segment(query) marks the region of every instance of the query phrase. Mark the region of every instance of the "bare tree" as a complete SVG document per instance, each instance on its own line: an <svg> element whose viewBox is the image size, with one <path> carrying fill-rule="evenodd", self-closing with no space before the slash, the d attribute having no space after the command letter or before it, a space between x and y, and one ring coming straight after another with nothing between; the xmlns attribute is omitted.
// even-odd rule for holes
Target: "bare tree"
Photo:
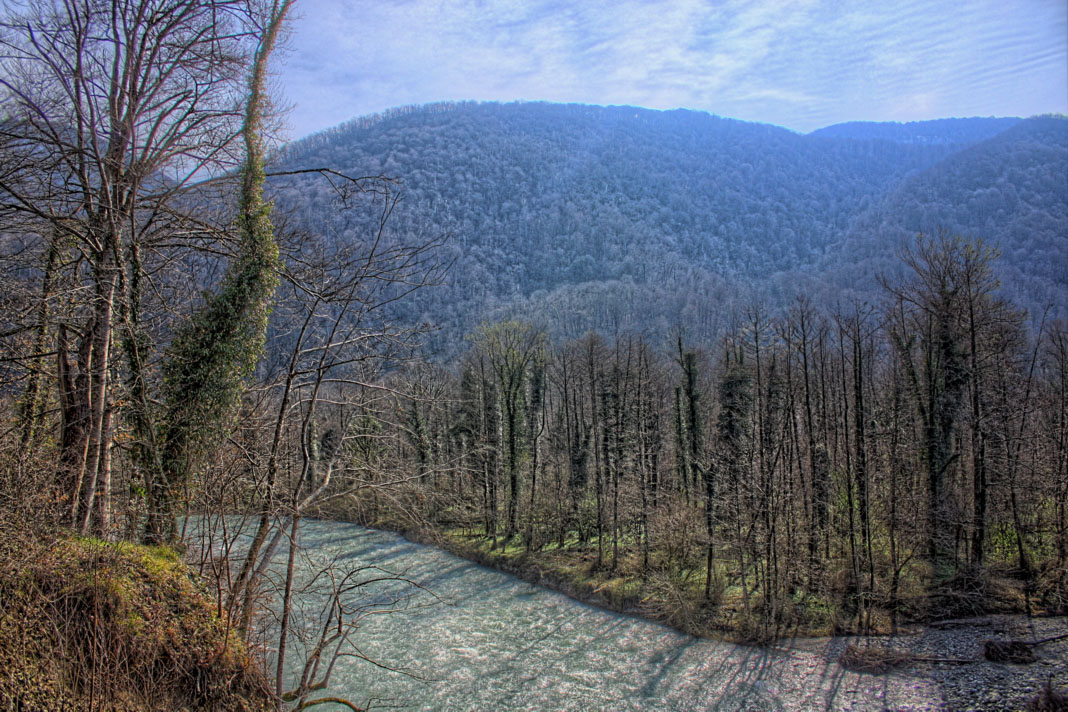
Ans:
<svg viewBox="0 0 1068 712"><path fill-rule="evenodd" d="M524 433L523 422L532 415L526 411L529 398L528 387L532 377L538 369L545 346L545 334L530 325L516 322L483 326L476 338L477 347L487 357L496 379L499 410L502 418L503 446L503 458L508 478L509 492L506 517L505 540L510 539L516 532L519 492L520 460L529 445Z"/></svg>
<svg viewBox="0 0 1068 712"><path fill-rule="evenodd" d="M59 325L56 346L63 425L61 469L58 487L69 520L84 529L89 525L98 483L108 479L108 424L116 410L113 346L124 315L137 308L131 297L140 239L173 194L196 177L230 162L242 115L244 92L240 89L258 33L245 0L133 0L66 2L57 1L5 6L0 26L0 90L7 114L0 131L6 161L0 179L0 210L16 224L32 225L50 240L70 245L73 260L65 265L78 297Z"/></svg>

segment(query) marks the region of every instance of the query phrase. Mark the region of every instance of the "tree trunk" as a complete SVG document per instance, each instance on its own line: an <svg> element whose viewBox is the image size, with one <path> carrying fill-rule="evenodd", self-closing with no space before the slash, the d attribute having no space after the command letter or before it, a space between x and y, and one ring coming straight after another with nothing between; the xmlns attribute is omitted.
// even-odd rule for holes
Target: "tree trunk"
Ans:
<svg viewBox="0 0 1068 712"><path fill-rule="evenodd" d="M93 329L91 336L93 340L88 395L88 417L89 427L85 467L76 525L83 534L89 531L100 472L101 454L107 445L105 441L105 414L109 408L108 401L108 384L110 373L110 348L117 281L117 266L114 261L114 249L118 249L118 234L113 234L108 237L109 248L101 254L96 270L97 285L94 308Z"/></svg>

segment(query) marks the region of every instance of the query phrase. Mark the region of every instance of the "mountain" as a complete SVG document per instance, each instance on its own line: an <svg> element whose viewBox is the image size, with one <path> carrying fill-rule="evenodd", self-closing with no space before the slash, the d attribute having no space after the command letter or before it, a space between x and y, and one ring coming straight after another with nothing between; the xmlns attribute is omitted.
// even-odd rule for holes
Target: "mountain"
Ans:
<svg viewBox="0 0 1068 712"><path fill-rule="evenodd" d="M896 143L929 145L950 144L970 145L991 138L1021 122L1021 118L954 118L902 123L896 122L849 122L832 125L812 132L810 136L863 140L884 140Z"/></svg>
<svg viewBox="0 0 1068 712"><path fill-rule="evenodd" d="M517 314L568 334L589 329L663 331L678 323L714 333L730 305L759 297L771 302L787 300L799 291L829 294L829 286L872 294L872 273L885 267L901 241L919 230L944 229L978 235L998 244L1005 256L1006 289L1033 304L1054 295L1064 305L1068 270L1067 121L1063 116L1028 119L954 119L908 124L839 124L804 136L776 126L738 121L700 112L535 103L469 103L410 107L356 120L287 145L274 159L278 169L326 166L355 175L385 174L403 180L405 199L390 219L392 239L409 240L446 233L450 236L441 258L454 261L447 285L424 291L401 307L398 317L441 324L443 345L484 319ZM296 224L350 241L368 233L373 218L336 210L335 192L321 180L296 178L278 186L277 206Z"/></svg>
<svg viewBox="0 0 1068 712"><path fill-rule="evenodd" d="M981 237L1001 251L998 272L1011 298L1038 314L1048 306L1060 307L1062 317L1068 291L1068 119L1048 116L1024 120L989 139L955 153L922 172L910 176L870 208L858 214L842 242L842 252L853 265L866 267L869 272L876 268L889 269L892 256L886 247L900 245L919 232L931 234L941 230Z"/></svg>

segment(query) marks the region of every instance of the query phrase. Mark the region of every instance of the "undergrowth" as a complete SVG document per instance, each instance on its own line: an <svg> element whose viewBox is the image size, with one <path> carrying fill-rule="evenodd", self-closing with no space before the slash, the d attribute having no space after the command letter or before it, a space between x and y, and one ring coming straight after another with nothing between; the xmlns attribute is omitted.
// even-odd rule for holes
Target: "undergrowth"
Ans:
<svg viewBox="0 0 1068 712"><path fill-rule="evenodd" d="M243 644L217 616L215 608L176 553L168 548L108 543L55 531L47 534L13 526L0 524L0 709L39 710L207 710L252 712L273 707L264 677Z"/></svg>

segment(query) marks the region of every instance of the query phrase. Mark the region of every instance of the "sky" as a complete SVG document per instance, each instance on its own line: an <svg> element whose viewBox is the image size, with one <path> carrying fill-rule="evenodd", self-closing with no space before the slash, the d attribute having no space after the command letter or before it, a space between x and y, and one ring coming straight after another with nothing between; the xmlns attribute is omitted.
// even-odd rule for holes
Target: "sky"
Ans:
<svg viewBox="0 0 1068 712"><path fill-rule="evenodd" d="M850 120L909 121L958 116L1027 116L1043 113L1068 113L1068 3L1064 0L583 0L298 0L287 49L276 71L280 94L290 107L288 137L296 138L353 118L397 106L454 100L541 101L631 105L657 109L688 108L734 118L775 124L803 132Z"/></svg>

